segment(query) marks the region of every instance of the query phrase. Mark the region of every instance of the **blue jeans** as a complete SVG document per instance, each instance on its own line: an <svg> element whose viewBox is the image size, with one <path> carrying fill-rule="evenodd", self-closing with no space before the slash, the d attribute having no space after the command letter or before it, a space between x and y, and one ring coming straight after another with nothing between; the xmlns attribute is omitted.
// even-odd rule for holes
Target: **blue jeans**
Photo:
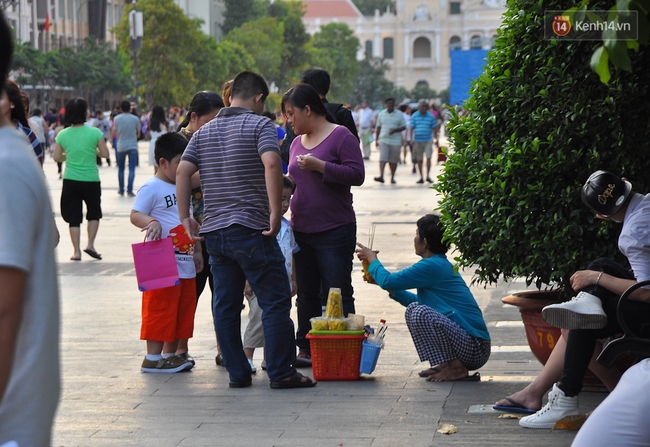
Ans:
<svg viewBox="0 0 650 447"><path fill-rule="evenodd" d="M119 193L124 194L124 176L125 164L127 156L129 160L129 171L127 189L127 193L133 193L133 186L135 174L135 170L138 163L138 153L136 149L132 149L124 151L118 152L117 162L118 168Z"/></svg>
<svg viewBox="0 0 650 447"><path fill-rule="evenodd" d="M243 303L245 281L248 280L262 310L262 318L267 356L267 372L271 381L277 381L295 374L295 369L290 366L296 360L295 349L294 326L290 317L291 303L291 290L285 266L285 260L275 237L262 236L261 231L234 224L228 227L205 234L207 249L210 256L210 264L214 282L213 311L215 330L225 365L229 373L231 382L246 382L251 380L251 369L243 350L241 335L241 311Z"/></svg>
<svg viewBox="0 0 650 447"><path fill-rule="evenodd" d="M309 340L305 338L311 327L310 318L320 316L330 287L336 287L341 289L344 314L355 313L352 280L351 276L356 239L356 223L351 223L329 230L316 233L294 232L294 237L300 249L294 256L298 289L297 307L298 319L298 329L296 337L297 345L301 351L310 352Z"/></svg>

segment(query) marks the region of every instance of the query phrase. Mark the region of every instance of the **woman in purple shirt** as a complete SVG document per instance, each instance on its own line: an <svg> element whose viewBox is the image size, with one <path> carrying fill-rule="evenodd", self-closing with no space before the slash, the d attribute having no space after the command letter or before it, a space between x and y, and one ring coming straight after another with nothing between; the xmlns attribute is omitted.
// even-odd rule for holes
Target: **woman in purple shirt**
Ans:
<svg viewBox="0 0 650 447"><path fill-rule="evenodd" d="M309 318L322 315L322 306L330 287L339 287L341 291L345 316L355 311L351 276L356 239L356 218L352 203L351 186L359 186L364 182L365 174L363 161L358 141L347 128L334 124L317 92L309 84L298 84L285 93L282 102L282 110L297 136L290 148L289 174L296 184L296 190L291 200L292 226L296 241L301 250L295 254L296 275L298 286L298 329L296 339L299 350L296 366L308 366L311 362L309 343L305 337L310 328Z"/></svg>

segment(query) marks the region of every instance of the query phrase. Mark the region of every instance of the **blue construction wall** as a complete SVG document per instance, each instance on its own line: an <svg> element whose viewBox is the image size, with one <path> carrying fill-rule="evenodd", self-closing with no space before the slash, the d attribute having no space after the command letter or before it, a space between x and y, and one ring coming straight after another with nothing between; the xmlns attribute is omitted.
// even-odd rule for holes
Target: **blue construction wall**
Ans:
<svg viewBox="0 0 650 447"><path fill-rule="evenodd" d="M488 50L474 49L469 50L451 50L451 69L450 102L451 105L461 105L469 96L469 91L472 81L482 74L484 69L485 61Z"/></svg>

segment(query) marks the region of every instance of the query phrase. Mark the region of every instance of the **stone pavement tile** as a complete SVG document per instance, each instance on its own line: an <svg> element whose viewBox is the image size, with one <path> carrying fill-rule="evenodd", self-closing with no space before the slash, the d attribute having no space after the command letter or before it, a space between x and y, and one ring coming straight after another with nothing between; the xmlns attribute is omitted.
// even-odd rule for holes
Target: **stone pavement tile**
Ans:
<svg viewBox="0 0 650 447"><path fill-rule="evenodd" d="M350 439L348 438L344 439L339 437L319 437L317 440L311 437L297 436L288 436L285 434L277 438L263 439L255 440L254 444L247 436L235 437L223 437L216 433L213 437L194 436L190 439L186 439L180 442L177 446L236 446L275 447L285 446L292 447L367 447L371 446L375 438L371 437L366 438L358 437ZM392 444L394 446L401 444Z"/></svg>

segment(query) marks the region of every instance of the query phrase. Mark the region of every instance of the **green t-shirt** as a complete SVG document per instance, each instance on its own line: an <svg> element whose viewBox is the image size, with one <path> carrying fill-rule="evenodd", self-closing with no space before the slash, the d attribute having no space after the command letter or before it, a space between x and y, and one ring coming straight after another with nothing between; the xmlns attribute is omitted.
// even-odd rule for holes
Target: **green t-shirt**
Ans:
<svg viewBox="0 0 650 447"><path fill-rule="evenodd" d="M69 127L60 131L56 138L56 142L62 147L66 155L65 168L63 179L87 182L99 182L100 178L96 162L96 151L99 140L103 138L102 132L97 128L86 126L77 127Z"/></svg>

